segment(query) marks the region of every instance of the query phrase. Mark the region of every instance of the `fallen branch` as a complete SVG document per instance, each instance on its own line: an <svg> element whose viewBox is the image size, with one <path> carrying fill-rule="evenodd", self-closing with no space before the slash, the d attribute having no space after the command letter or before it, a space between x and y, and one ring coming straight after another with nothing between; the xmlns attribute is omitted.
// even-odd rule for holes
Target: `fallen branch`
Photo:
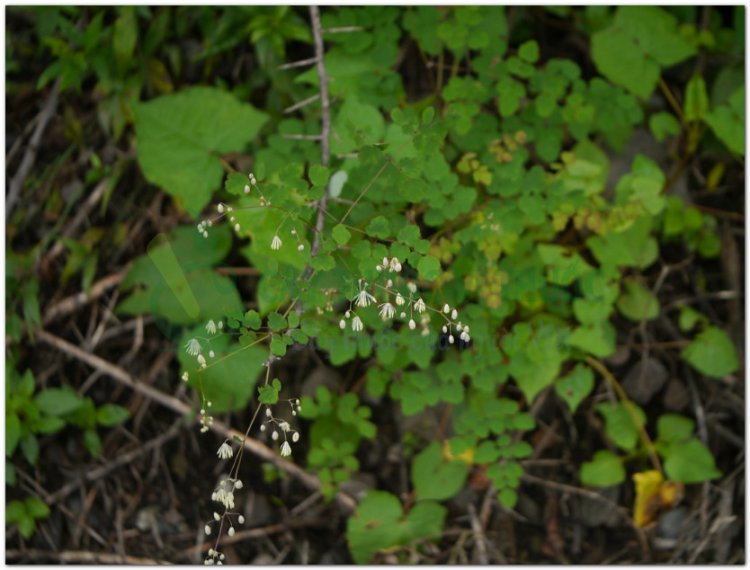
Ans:
<svg viewBox="0 0 750 570"><path fill-rule="evenodd" d="M43 318L43 324L46 326L55 320L61 317L71 313L101 296L109 289L119 284L127 273L128 269L127 267L120 272L107 276L93 284L88 292L84 291L78 293L64 299L47 309Z"/></svg>
<svg viewBox="0 0 750 570"><path fill-rule="evenodd" d="M166 561L117 554L82 551L66 551L60 552L33 550L8 550L6 553L6 558L15 560L24 559L34 561L39 561L50 560L60 563L97 564L126 564L135 566L140 565L171 565L171 563Z"/></svg>

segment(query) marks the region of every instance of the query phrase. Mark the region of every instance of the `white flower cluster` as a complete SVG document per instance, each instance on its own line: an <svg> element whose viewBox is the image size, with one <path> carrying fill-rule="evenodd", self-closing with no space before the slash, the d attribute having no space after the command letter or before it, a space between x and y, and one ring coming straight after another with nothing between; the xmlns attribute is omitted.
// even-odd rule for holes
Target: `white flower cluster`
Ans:
<svg viewBox="0 0 750 570"><path fill-rule="evenodd" d="M222 565L225 559L225 555L212 548L210 548L207 553L207 557L204 562L204 565Z"/></svg>
<svg viewBox="0 0 750 570"><path fill-rule="evenodd" d="M289 439L294 443L298 442L300 438L300 433L296 430L292 429L288 422L275 417L270 407L267 407L265 412L266 420L260 427L260 431L265 433L270 430L271 439L276 442L283 436L283 441L280 446L280 456L285 457L292 455L292 450ZM287 402L289 402L293 416L297 415L301 409L301 405L299 399L292 399Z"/></svg>
<svg viewBox="0 0 750 570"><path fill-rule="evenodd" d="M359 282L359 289L354 298L350 300L350 306L339 323L339 327L343 330L347 328L350 319L353 332L361 332L364 328L364 324L360 316L356 314L356 308L365 308L374 304L378 304L378 314L384 322L397 317L406 322L410 330L414 330L419 326L423 336L429 335L430 318L428 311L439 314L444 320L443 332L449 333L449 341L452 345L455 341L452 334L453 327L461 334L460 338L466 342L470 340L468 328L458 321L458 312L456 308L451 309L447 304L443 307L443 311L428 306L419 294L416 284L410 281L406 283L408 292L404 294L394 289L394 282L389 277L384 286L376 283L369 284L361 278ZM386 258L375 268L380 272L386 270L397 273L401 271L401 264L396 257L390 259ZM385 299L379 304L375 292L376 287L385 293Z"/></svg>
<svg viewBox="0 0 750 570"><path fill-rule="evenodd" d="M204 238L208 238L208 228L213 226L213 222L210 220L205 220L200 222L197 226L197 228L199 232Z"/></svg>
<svg viewBox="0 0 750 570"><path fill-rule="evenodd" d="M214 418L206 412L206 408L201 408L200 411L201 433L207 433L214 422ZM212 407L212 402L207 400L206 407Z"/></svg>
<svg viewBox="0 0 750 570"><path fill-rule="evenodd" d="M241 489L243 485L241 480L228 478L222 480L212 494L211 499L224 505L225 509L229 510L233 509L235 505L234 498L234 491ZM206 534L210 534L210 526L207 524L206 526L209 530Z"/></svg>

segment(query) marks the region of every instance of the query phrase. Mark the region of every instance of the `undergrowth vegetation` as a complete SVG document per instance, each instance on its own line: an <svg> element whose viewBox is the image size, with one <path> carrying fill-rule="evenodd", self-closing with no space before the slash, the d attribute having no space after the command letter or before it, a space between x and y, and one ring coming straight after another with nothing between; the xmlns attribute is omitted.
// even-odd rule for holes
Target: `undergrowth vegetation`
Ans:
<svg viewBox="0 0 750 570"><path fill-rule="evenodd" d="M289 475L282 466L292 460L312 475L327 502L348 494L363 471L374 475L345 523L348 549L355 563L420 561L444 541L453 502L468 490L485 492L502 510L516 509L533 461L563 457L567 483L595 490L624 484L635 489L621 503L631 511L634 528L648 527L706 481L718 481L734 465L708 444L695 385L734 387L742 367L725 302L716 309L705 300L726 286L721 273L722 225L744 211L744 9L683 7L365 7L321 8L318 26L305 7L136 7L113 8L28 8L10 16L27 26L7 43L7 83L12 97L27 58L42 63L34 90L59 89L67 144L86 157L86 187L106 182L104 209L112 193L127 192L134 217L148 184L169 194L171 220L126 271L115 313L123 317L145 315L178 355L171 389L183 379L191 388L192 413L206 433L223 417L245 435L226 438L217 452L228 473L200 508L213 541L206 562L225 562L220 543L245 518L234 502L247 486L245 438L259 439L281 456L265 474L266 484ZM42 324L35 260L50 247L50 238L34 244L23 237L25 197L9 220L7 262L6 472L11 486L15 462L38 463L38 436L76 425L90 454L100 454L99 429L127 421L126 409L78 395L67 382L37 391L29 358L20 348ZM98 225L62 242L68 257L59 281L89 290L106 256L127 242L126 224ZM49 511L23 493L6 507L6 517L27 540ZM693 394L693 405L665 407L655 396L667 379ZM398 482L377 471L390 453L397 453L406 475ZM22 196L35 194L55 166L28 179ZM96 125L80 120L80 100L95 106ZM314 364L335 371L322 382L307 382ZM67 207L60 197L42 205L52 219ZM106 138L106 155L89 141Z"/></svg>

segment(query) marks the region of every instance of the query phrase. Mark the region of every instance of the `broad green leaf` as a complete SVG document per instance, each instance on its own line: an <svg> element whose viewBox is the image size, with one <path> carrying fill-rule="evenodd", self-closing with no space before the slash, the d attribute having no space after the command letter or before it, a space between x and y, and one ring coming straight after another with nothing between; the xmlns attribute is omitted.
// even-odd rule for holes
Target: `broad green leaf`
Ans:
<svg viewBox="0 0 750 570"><path fill-rule="evenodd" d="M13 500L6 504L5 512L6 520L6 524L16 523L17 522L26 515L26 507L24 502L17 500Z"/></svg>
<svg viewBox="0 0 750 570"><path fill-rule="evenodd" d="M698 334L695 338L682 352L682 357L692 366L704 375L715 378L719 378L738 371L739 363L734 345L727 333L717 327L710 327Z"/></svg>
<svg viewBox="0 0 750 570"><path fill-rule="evenodd" d="M658 317L660 308L658 299L651 291L647 289L637 281L633 280L629 280L624 283L625 290L617 302L617 307L622 314L629 319L635 321L652 320Z"/></svg>
<svg viewBox="0 0 750 570"><path fill-rule="evenodd" d="M568 344L600 358L606 358L615 352L615 331L613 326L609 322L605 321L600 323L582 326L575 329L568 338Z"/></svg>
<svg viewBox="0 0 750 570"><path fill-rule="evenodd" d="M84 444L86 448L93 457L98 457L101 453L101 440L97 432L93 429L86 429L83 434Z"/></svg>
<svg viewBox="0 0 750 570"><path fill-rule="evenodd" d="M403 514L401 504L395 496L383 491L370 490L365 498L359 505L355 513L347 522L347 539L354 561L358 564L367 564L377 552L394 547L407 545L415 541L440 536L447 510L437 503L429 502L417 504L407 515Z"/></svg>
<svg viewBox="0 0 750 570"><path fill-rule="evenodd" d="M96 414L97 423L109 427L113 427L126 421L129 417L129 413L127 409L121 406L110 404L105 404L98 408Z"/></svg>
<svg viewBox="0 0 750 570"><path fill-rule="evenodd" d="M17 446L21 436L21 423L16 413L6 412L5 424L6 428L5 441L6 457L11 457L13 454Z"/></svg>
<svg viewBox="0 0 750 570"><path fill-rule="evenodd" d="M28 497L25 502L26 510L33 518L38 519L47 518L45 517L49 516L50 510L48 506L38 498L34 496Z"/></svg>
<svg viewBox="0 0 750 570"><path fill-rule="evenodd" d="M649 119L649 128L657 141L662 142L669 136L673 136L679 134L680 130L680 125L678 120L670 112L661 111L651 115Z"/></svg>
<svg viewBox="0 0 750 570"><path fill-rule="evenodd" d="M20 444L21 450L24 456L31 465L36 465L39 455L39 443L37 437L31 433L26 433L21 439Z"/></svg>
<svg viewBox="0 0 750 570"><path fill-rule="evenodd" d="M695 49L678 32L676 18L661 8L652 6L619 6L612 25L593 34L591 38L592 57L600 72L615 83L621 85L642 99L648 99L656 86L662 69L676 64L686 59L695 53Z"/></svg>
<svg viewBox="0 0 750 570"><path fill-rule="evenodd" d="M193 216L197 216L209 200L213 192L219 189L223 174L220 158L221 154L240 151L255 138L269 117L250 105L239 101L232 95L219 89L202 87L193 87L134 106L136 133L138 144L138 160L145 177L151 182L165 189Z"/></svg>
<svg viewBox="0 0 750 570"><path fill-rule="evenodd" d="M607 487L620 484L625 481L626 473L621 458L607 450L602 450L595 453L592 461L583 463L580 472L581 482L585 485L601 487Z"/></svg>
<svg viewBox="0 0 750 570"><path fill-rule="evenodd" d="M444 459L442 449L439 443L433 442L415 457L412 464L412 479L416 493L416 500L442 500L452 497L462 488L469 471L469 465L462 461L448 461Z"/></svg>
<svg viewBox="0 0 750 570"><path fill-rule="evenodd" d="M632 451L636 446L639 440L639 429L645 425L646 416L642 409L631 402L618 402L616 405L607 402L597 405L596 410L605 418L605 427L607 436L617 445L621 448L627 451Z"/></svg>
<svg viewBox="0 0 750 570"><path fill-rule="evenodd" d="M684 416L676 414L661 414L657 421L657 434L658 440L669 443L678 442L689 438L692 436L694 428L694 421Z"/></svg>
<svg viewBox="0 0 750 570"><path fill-rule="evenodd" d="M37 395L35 400L41 412L48 415L57 416L61 416L69 414L79 408L83 403L83 399L73 390L67 386L60 388L49 388L44 390Z"/></svg>
<svg viewBox="0 0 750 570"><path fill-rule="evenodd" d="M574 413L581 401L589 395L594 385L594 375L590 368L582 364L578 364L570 373L555 382L555 389L557 393L567 404L571 412Z"/></svg>
<svg viewBox="0 0 750 570"><path fill-rule="evenodd" d="M721 472L716 468L715 461L711 453L701 441L695 438L682 443L676 443L669 446L669 450L664 463L664 468L669 479L689 484L703 482L721 477Z"/></svg>
<svg viewBox="0 0 750 570"><path fill-rule="evenodd" d="M745 98L745 89L742 85L731 96L728 104L715 107L705 114L705 120L720 140L732 151L740 155L744 155L745 145L745 133L744 129L745 121L745 110L744 106Z"/></svg>

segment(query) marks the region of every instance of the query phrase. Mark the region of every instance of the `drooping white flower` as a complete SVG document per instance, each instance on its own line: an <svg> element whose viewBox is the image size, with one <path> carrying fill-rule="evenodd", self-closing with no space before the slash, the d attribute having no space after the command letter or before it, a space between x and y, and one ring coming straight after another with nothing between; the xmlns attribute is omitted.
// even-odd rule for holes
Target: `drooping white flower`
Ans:
<svg viewBox="0 0 750 570"><path fill-rule="evenodd" d="M233 456L233 451L230 445L225 441L219 448L217 452L217 456L222 460L230 458Z"/></svg>
<svg viewBox="0 0 750 570"><path fill-rule="evenodd" d="M271 245L271 249L274 250L279 250L282 246L282 242L281 238L277 235L275 235L272 240Z"/></svg>
<svg viewBox="0 0 750 570"><path fill-rule="evenodd" d="M280 455L283 457L290 456L292 452L291 447L288 441L284 441L281 447L280 451Z"/></svg>
<svg viewBox="0 0 750 570"><path fill-rule="evenodd" d="M200 354L202 349L200 343L197 339L193 338L188 340L185 347L187 353L192 356L196 356Z"/></svg>
<svg viewBox="0 0 750 570"><path fill-rule="evenodd" d="M393 305L388 302L381 304L379 314L383 321L385 321L393 317L395 313L395 309Z"/></svg>
<svg viewBox="0 0 750 570"><path fill-rule="evenodd" d="M206 330L208 334L214 334L217 332L217 328L216 324L213 320L209 320L206 325Z"/></svg>
<svg viewBox="0 0 750 570"><path fill-rule="evenodd" d="M352 321L352 330L356 332L362 331L363 329L363 323L359 316L355 316Z"/></svg>
<svg viewBox="0 0 750 570"><path fill-rule="evenodd" d="M422 298L420 297L414 304L414 308L417 312L421 314L422 313L426 310L426 306Z"/></svg>
<svg viewBox="0 0 750 570"><path fill-rule="evenodd" d="M290 426L286 421L282 421L279 423L279 427L282 431L287 432L290 430Z"/></svg>
<svg viewBox="0 0 750 570"><path fill-rule="evenodd" d="M401 271L401 265L398 259L398 258L395 257L390 260L389 268L391 272L397 272L397 273Z"/></svg>
<svg viewBox="0 0 750 570"><path fill-rule="evenodd" d="M355 304L359 307L366 307L370 304L376 302L375 297L365 290L360 290L355 299Z"/></svg>
<svg viewBox="0 0 750 570"><path fill-rule="evenodd" d="M403 296L399 293L398 292L395 301L398 306L401 306L405 304L405 300Z"/></svg>
<svg viewBox="0 0 750 570"><path fill-rule="evenodd" d="M207 365L205 357L201 354L200 353L197 357L197 360L202 369L207 367Z"/></svg>

